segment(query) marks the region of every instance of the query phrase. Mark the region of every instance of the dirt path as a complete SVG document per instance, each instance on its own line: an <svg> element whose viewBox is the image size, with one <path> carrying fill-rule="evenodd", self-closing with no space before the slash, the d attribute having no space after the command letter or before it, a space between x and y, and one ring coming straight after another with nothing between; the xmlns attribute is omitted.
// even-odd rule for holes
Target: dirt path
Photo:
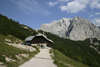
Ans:
<svg viewBox="0 0 100 67"><path fill-rule="evenodd" d="M38 54L30 60L27 62L26 62L20 66L18 67L57 67L54 63L53 65L53 61L52 58L51 58L49 53L49 49L40 49L40 53Z"/></svg>

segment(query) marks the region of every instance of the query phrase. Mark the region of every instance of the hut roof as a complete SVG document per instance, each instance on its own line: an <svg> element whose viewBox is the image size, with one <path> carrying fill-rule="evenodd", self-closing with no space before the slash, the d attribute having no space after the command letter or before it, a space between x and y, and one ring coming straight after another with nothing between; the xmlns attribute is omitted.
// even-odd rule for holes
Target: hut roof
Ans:
<svg viewBox="0 0 100 67"><path fill-rule="evenodd" d="M35 36L30 36L25 39L25 41L30 41L34 38L40 36L42 36L47 40L53 43L55 43L53 41L49 39L44 35L40 33Z"/></svg>
<svg viewBox="0 0 100 67"><path fill-rule="evenodd" d="M26 38L25 41L30 41L36 36L30 36Z"/></svg>

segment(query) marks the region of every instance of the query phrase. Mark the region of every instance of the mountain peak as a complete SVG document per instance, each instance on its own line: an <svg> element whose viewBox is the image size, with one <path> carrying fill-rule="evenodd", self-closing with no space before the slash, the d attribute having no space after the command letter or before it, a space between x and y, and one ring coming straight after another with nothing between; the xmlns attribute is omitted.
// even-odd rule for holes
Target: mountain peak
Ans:
<svg viewBox="0 0 100 67"><path fill-rule="evenodd" d="M57 21L53 21L52 23L46 24L41 25L40 30L52 33L59 36L64 38L68 38L72 40L85 40L83 39L94 37L100 39L100 34L99 36L100 32L100 29L89 21L89 20L81 18L82 17L76 17L76 15L73 19L69 18L63 18Z"/></svg>

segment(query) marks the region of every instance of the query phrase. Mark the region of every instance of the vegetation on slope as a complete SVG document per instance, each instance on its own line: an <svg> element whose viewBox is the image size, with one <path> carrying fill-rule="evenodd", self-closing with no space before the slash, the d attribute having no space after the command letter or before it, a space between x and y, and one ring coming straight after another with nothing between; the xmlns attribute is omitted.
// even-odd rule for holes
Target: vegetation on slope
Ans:
<svg viewBox="0 0 100 67"><path fill-rule="evenodd" d="M50 39L54 41L54 45L53 48L58 50L65 55L75 60L83 63L90 66L91 67L100 67L100 57L99 59L100 55L99 53L98 55L98 52L92 48L91 49L90 45L95 46L94 44L91 44L89 39L87 39L84 41L74 41L67 39L61 38L57 36L47 32L45 32L45 35ZM42 31L38 31L42 33L44 32ZM100 45L98 45L99 46L100 48Z"/></svg>
<svg viewBox="0 0 100 67"><path fill-rule="evenodd" d="M56 67L90 67L79 62L75 61L72 59L66 56L59 51L57 50L53 50L54 54L55 55L51 57L54 59L54 63L58 66Z"/></svg>
<svg viewBox="0 0 100 67"><path fill-rule="evenodd" d="M5 16L2 16L0 13L0 66L4 65L2 66L13 67L17 67L21 64L28 60L37 53L40 51L35 47L37 50L33 52L28 51L19 49L14 47L7 44L6 45L6 41L8 43L20 43L24 42L24 39L29 36L31 36L37 34L34 30L27 26L20 24L18 23L20 22L17 22L11 19L9 19ZM26 56L28 55L28 57L24 57L23 55L27 55ZM7 61L8 58L9 61Z"/></svg>
<svg viewBox="0 0 100 67"><path fill-rule="evenodd" d="M14 39L10 41L13 41L10 43L14 43L12 42L17 43L19 42L16 42L16 37L13 36L13 38L8 37L10 36L5 36L1 34L0 35L0 47L1 45L0 50L0 62L1 62L8 67L17 67L21 64L28 60L32 57L37 53L40 51L35 47L37 50L33 52L28 51L19 49L9 45L5 43L5 41L6 43L5 38L11 40L9 39ZM24 54L29 55L28 58L21 56L21 54ZM16 61L9 61L9 62L5 59L7 58L10 58L11 59ZM16 55L20 57L21 58L23 59L18 59L16 56ZM1 66L1 65L0 64L0 66Z"/></svg>
<svg viewBox="0 0 100 67"><path fill-rule="evenodd" d="M9 19L5 16L2 16L0 13L0 33L4 35L9 35L7 34L12 35L20 39L23 39L23 41L26 37L37 34L34 30L27 26L20 24L18 23L20 22L17 22L11 19Z"/></svg>
<svg viewBox="0 0 100 67"><path fill-rule="evenodd" d="M100 51L100 47L99 43L100 45L100 40L99 40L96 38L93 39L93 44L96 44L91 46L93 46L98 49L99 53Z"/></svg>

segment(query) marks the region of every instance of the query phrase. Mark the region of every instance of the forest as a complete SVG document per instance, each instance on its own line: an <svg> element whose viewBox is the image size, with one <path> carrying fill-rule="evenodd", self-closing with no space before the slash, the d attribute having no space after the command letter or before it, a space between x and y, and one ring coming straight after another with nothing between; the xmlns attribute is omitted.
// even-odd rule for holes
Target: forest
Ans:
<svg viewBox="0 0 100 67"><path fill-rule="evenodd" d="M90 45L95 47L99 49L100 51L100 41L95 38L94 37L93 42L99 42L99 45L95 45L90 43L90 39L89 38L83 41L73 41L69 39L60 38L60 37L55 35L48 32L45 32L45 35L50 39L54 41L54 45L53 48L60 51L61 52L67 56L75 60L90 66L91 67L100 67L100 55L97 51L90 47ZM43 31L39 31L42 33L43 33Z"/></svg>
<svg viewBox="0 0 100 67"><path fill-rule="evenodd" d="M27 37L32 35L36 35L37 34L36 31L29 27L25 25L21 24L19 24L18 20L17 22L11 19L8 19L7 17L0 14L0 33L4 35L12 35L23 40ZM25 29L25 27L26 27L26 28Z"/></svg>

